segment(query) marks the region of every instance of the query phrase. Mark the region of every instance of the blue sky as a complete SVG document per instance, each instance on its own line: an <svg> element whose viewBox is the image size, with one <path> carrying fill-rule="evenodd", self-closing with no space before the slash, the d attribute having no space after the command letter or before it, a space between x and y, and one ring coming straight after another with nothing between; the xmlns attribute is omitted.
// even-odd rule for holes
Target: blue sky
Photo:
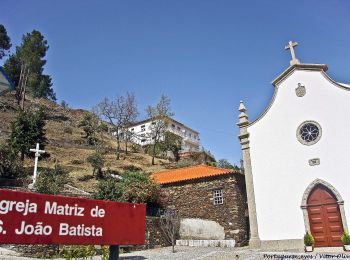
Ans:
<svg viewBox="0 0 350 260"><path fill-rule="evenodd" d="M225 158L234 163L238 163L241 157L240 145L237 138L238 130L236 126L239 101L244 99L251 119L257 118L269 102L273 92L273 87L270 82L289 65L290 54L283 48L290 39L300 42L295 54L303 63L326 63L329 67L329 74L337 81L350 83L350 2L335 0L256 1L194 0L142 0L108 1L88 0L32 1L0 0L1 11L0 23L5 25L14 45L19 44L23 33L36 29L43 33L50 45L45 72L52 75L57 99L67 101L71 107L89 109L105 97L113 97L131 90L136 94L142 119L145 115L144 109L149 104L155 104L162 93L170 96L175 118L200 132L202 144L214 154L217 159Z"/></svg>

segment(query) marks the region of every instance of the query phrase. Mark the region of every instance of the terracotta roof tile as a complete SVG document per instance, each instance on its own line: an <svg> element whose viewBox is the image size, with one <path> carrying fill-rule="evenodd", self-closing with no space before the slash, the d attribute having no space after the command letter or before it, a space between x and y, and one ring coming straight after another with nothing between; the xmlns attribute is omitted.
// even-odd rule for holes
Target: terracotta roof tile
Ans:
<svg viewBox="0 0 350 260"><path fill-rule="evenodd" d="M190 180L203 178L220 175L230 174L234 173L241 174L239 171L231 169L226 169L220 168L204 165L197 165L189 167L163 171L155 173L152 176L155 181L160 184L164 184L173 183Z"/></svg>

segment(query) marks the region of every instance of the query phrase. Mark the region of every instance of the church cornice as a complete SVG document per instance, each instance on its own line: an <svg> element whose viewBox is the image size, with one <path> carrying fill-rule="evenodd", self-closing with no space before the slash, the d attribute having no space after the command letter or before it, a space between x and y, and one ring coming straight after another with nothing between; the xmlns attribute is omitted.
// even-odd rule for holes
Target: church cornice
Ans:
<svg viewBox="0 0 350 260"><path fill-rule="evenodd" d="M248 127L252 126L254 124L262 119L268 112L274 103L275 100L278 93L278 85L283 81L296 70L317 71L321 71L325 78L334 84L345 89L346 87L336 82L329 77L329 76L324 72L328 70L328 66L325 64L297 64L289 66L283 73L282 73L276 78L271 82L274 86L274 92L272 98L270 102L262 114L253 121L249 123Z"/></svg>
<svg viewBox="0 0 350 260"><path fill-rule="evenodd" d="M297 69L300 70L307 70L318 71L322 71L326 72L328 70L328 66L325 64L296 64L290 66L277 77L272 81L272 83L275 87L279 84L295 70Z"/></svg>
<svg viewBox="0 0 350 260"><path fill-rule="evenodd" d="M247 126L248 128L256 123L262 119L268 112L272 106L273 105L278 93L279 85L289 76L295 71L297 70L312 71L320 71L322 76L329 82L334 86L344 90L346 91L350 91L350 84L340 83L332 79L326 72L328 70L328 66L325 64L296 64L288 67L285 71L272 81L272 83L274 86L274 92L270 102L263 112L263 113L258 116L254 121L250 122Z"/></svg>

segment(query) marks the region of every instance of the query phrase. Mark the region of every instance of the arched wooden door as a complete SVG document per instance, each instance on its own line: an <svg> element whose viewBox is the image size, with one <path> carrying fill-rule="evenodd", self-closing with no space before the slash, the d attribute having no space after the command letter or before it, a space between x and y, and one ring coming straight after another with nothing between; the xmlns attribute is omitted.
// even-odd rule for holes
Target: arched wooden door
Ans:
<svg viewBox="0 0 350 260"><path fill-rule="evenodd" d="M311 232L315 239L315 247L331 247L342 246L341 237L343 233L343 227L340 210L335 197L328 189L321 185L316 186L310 194L307 203L308 213Z"/></svg>

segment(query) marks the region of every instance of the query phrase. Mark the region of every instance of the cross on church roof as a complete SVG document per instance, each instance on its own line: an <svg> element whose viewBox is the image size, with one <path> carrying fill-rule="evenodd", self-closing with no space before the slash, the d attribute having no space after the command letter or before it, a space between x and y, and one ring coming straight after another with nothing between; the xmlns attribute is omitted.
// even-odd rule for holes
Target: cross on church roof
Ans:
<svg viewBox="0 0 350 260"><path fill-rule="evenodd" d="M300 64L300 62L296 57L294 47L298 46L298 43L296 42L289 41L287 46L285 46L285 50L290 50L292 59L291 58L290 65Z"/></svg>

